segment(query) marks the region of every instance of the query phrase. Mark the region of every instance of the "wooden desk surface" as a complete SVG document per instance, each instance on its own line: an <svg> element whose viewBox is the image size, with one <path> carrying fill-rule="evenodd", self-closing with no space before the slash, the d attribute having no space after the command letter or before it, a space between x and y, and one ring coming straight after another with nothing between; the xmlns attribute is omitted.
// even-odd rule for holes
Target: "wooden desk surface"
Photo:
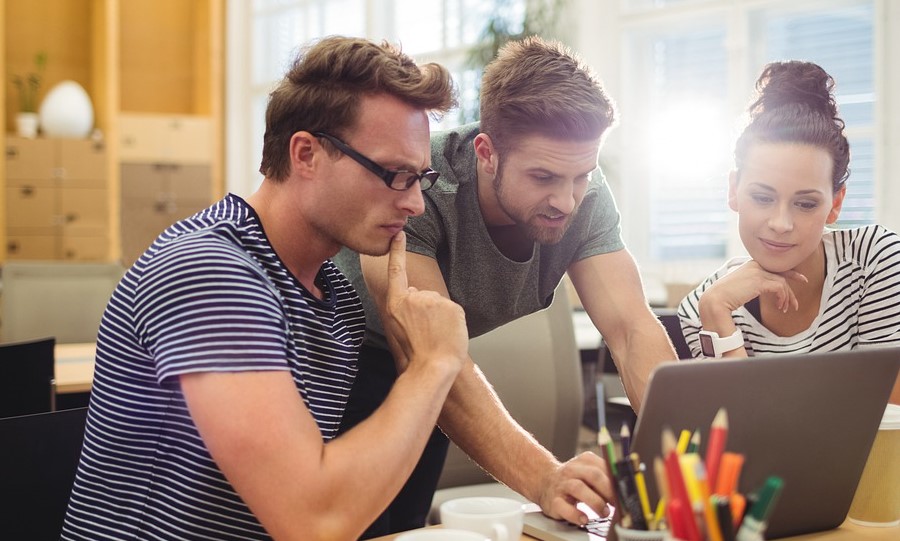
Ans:
<svg viewBox="0 0 900 541"><path fill-rule="evenodd" d="M90 391L93 377L96 348L96 343L79 343L77 344L56 344L55 349L55 376L57 388L57 394L77 393Z"/></svg>
<svg viewBox="0 0 900 541"><path fill-rule="evenodd" d="M839 528L822 532L782 538L785 541L853 541L857 540L864 541L896 541L900 536L900 527L881 528L858 526L846 520ZM400 534L396 534L377 538L370 541L392 541ZM535 541L535 538L523 533L519 541Z"/></svg>

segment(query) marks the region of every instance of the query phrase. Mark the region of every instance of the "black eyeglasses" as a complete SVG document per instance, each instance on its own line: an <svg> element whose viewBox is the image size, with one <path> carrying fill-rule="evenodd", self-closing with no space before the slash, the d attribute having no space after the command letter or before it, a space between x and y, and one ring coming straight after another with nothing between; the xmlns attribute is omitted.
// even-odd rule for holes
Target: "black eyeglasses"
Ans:
<svg viewBox="0 0 900 541"><path fill-rule="evenodd" d="M343 153L377 176L391 189L399 191L407 190L413 186L416 181L420 182L421 191L428 190L439 177L439 173L428 167L420 172L404 170L388 170L360 153L336 137L323 132L313 132L314 136L323 138L327 140Z"/></svg>

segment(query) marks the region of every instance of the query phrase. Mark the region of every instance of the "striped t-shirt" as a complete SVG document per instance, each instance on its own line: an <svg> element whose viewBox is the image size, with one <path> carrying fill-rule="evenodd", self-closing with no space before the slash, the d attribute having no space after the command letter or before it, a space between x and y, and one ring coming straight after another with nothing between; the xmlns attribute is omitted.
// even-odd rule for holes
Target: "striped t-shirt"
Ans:
<svg viewBox="0 0 900 541"><path fill-rule="evenodd" d="M818 314L809 328L793 336L781 337L768 330L743 306L732 313L733 321L743 335L748 355L779 354L844 350L866 347L900 345L900 236L880 226L873 225L856 229L827 231L823 236L825 252L826 274ZM700 295L715 282L748 260L742 257L733 259L708 278L681 302L678 312L686 341L694 357L701 356L699 340L700 320L698 311Z"/></svg>
<svg viewBox="0 0 900 541"><path fill-rule="evenodd" d="M212 459L191 418L179 385L179 375L198 372L291 371L298 393L317 422L324 441L335 437L357 368L356 360L366 324L360 302L351 285L329 260L322 265L317 280L325 294L324 300L315 299L290 273L272 249L254 210L238 196L230 195L209 208L168 228L124 276L108 304L99 332L95 373L83 450L65 522L62 539L216 539L268 539L267 534Z"/></svg>

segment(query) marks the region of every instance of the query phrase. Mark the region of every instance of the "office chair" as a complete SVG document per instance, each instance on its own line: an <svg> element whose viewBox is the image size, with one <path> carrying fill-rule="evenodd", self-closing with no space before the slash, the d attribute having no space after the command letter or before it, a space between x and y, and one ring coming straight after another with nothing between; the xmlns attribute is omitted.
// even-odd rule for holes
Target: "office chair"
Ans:
<svg viewBox="0 0 900 541"><path fill-rule="evenodd" d="M70 410L0 419L0 482L0 539L38 541L59 539L66 509L74 480L83 440L87 407Z"/></svg>
<svg viewBox="0 0 900 541"><path fill-rule="evenodd" d="M549 308L509 323L491 332L470 341L469 353L483 372L512 416L543 445L562 461L575 456L583 406L582 369L575 339L570 301L562 285L556 292L553 302ZM504 496L526 501L524 497L495 481L455 445L451 444L432 507L429 522L438 523L437 511L441 503L449 499L467 496Z"/></svg>
<svg viewBox="0 0 900 541"><path fill-rule="evenodd" d="M22 342L0 344L0 417L5 417L55 411L55 372L54 355L55 339L51 337Z"/></svg>
<svg viewBox="0 0 900 541"><path fill-rule="evenodd" d="M633 433L637 417L624 393L624 387L616 377L618 372L610 351L604 342L600 344L598 369L602 378L606 380L603 384L605 391L605 407L604 418L614 440L618 438L618 430L624 422ZM684 337L679 319L676 310L671 308L653 308L654 313L662 324L673 344L678 360L692 359L692 355ZM586 417L584 424L594 430L599 430L599 423L596 408L592 406L596 401L588 400L593 408ZM595 395L588 398L595 399Z"/></svg>

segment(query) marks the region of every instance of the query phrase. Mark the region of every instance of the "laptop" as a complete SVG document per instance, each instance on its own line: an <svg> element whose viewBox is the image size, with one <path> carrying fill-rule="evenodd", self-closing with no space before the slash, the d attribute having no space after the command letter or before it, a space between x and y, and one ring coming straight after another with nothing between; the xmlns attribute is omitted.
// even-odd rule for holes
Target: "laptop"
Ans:
<svg viewBox="0 0 900 541"><path fill-rule="evenodd" d="M763 356L742 360L697 361L665 364L654 370L632 440L632 450L638 452L651 473L653 458L661 454L661 433L664 427L671 428L677 436L681 429L702 430L701 457L704 453L710 425L720 406L728 412L729 431L725 450L746 455L738 490L749 494L762 486L768 475L779 475L785 486L769 519L766 537L770 539L837 528L845 519L900 366L900 347L821 353ZM525 533L544 541L600 541L604 537L534 512L526 515ZM649 494L653 506L658 499L654 475L646 475Z"/></svg>
<svg viewBox="0 0 900 541"><path fill-rule="evenodd" d="M729 425L726 450L745 454L739 486L741 493L750 493L761 487L769 475L779 475L784 481L784 487L768 523L766 537L770 539L831 529L840 525L845 519L900 367L900 347L792 355L760 356L743 360L697 361L667 364L654 371L635 429L632 448L651 469L653 457L661 455L661 430L668 426L677 435L682 429L702 431L701 456L705 453L710 424L721 406L727 409ZM655 476L646 477L652 501L656 501Z"/></svg>

